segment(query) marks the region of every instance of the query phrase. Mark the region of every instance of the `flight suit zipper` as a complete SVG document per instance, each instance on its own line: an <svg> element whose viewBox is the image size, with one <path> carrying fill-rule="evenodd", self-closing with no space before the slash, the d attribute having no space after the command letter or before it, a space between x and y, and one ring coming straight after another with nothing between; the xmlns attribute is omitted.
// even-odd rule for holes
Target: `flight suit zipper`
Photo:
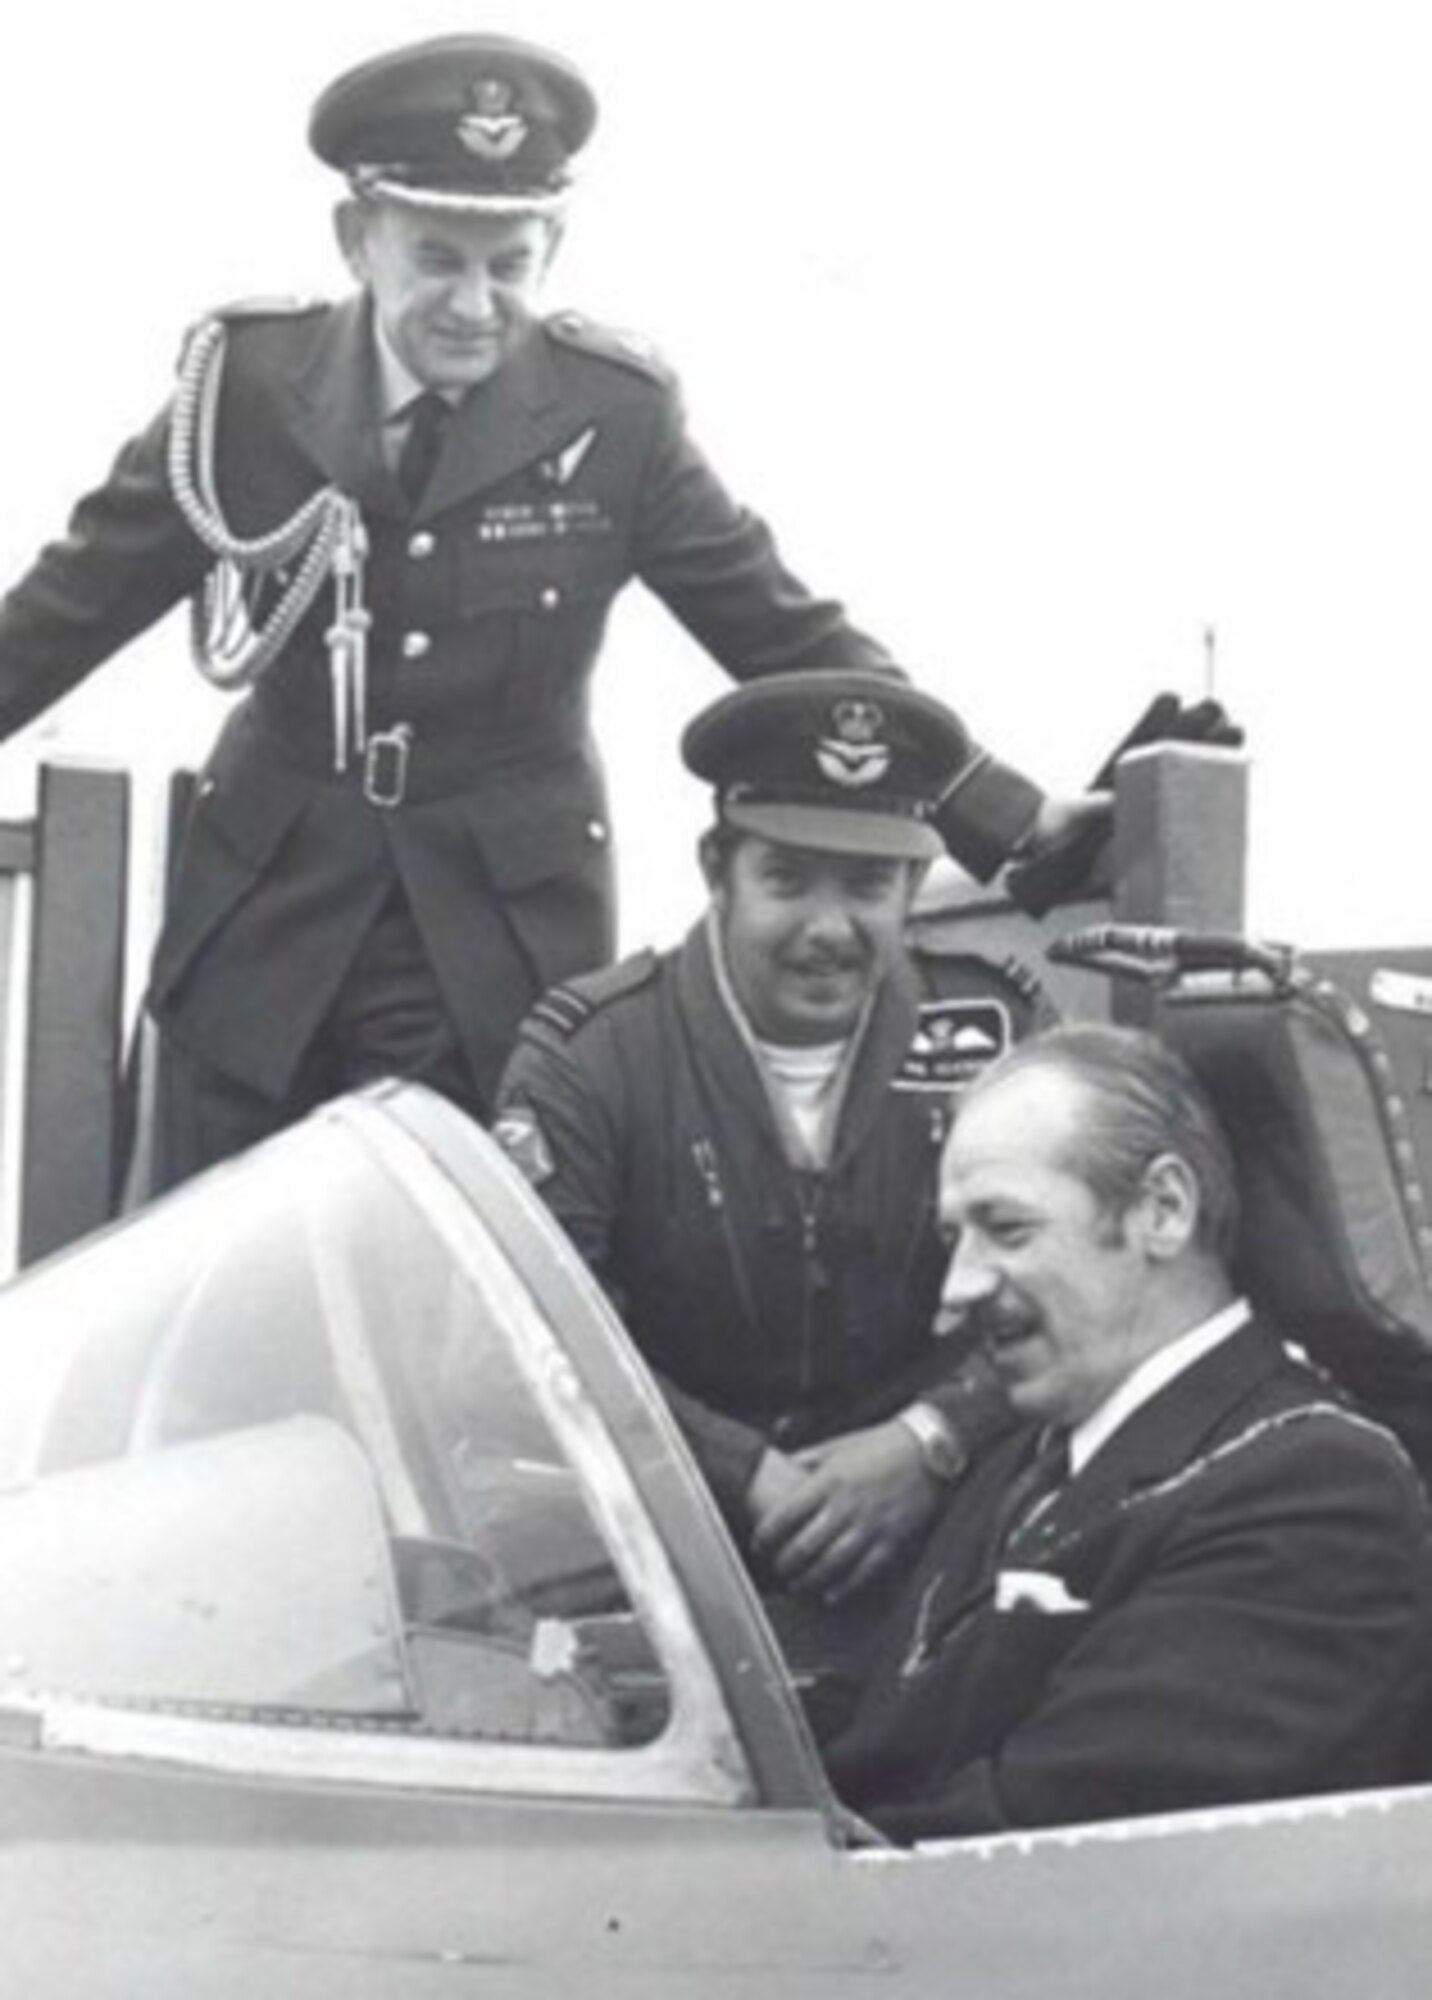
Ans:
<svg viewBox="0 0 1432 2000"><path fill-rule="evenodd" d="M800 1174L794 1176L801 1264L801 1306L798 1355L798 1381L802 1395L810 1395L815 1384L817 1321L815 1298L828 1284L828 1275L820 1250L820 1215L824 1185L824 1178ZM738 1298L752 1330L759 1335L762 1327L750 1274L740 1246L722 1184L716 1150L710 1139L702 1136L691 1142L690 1153L709 1206L720 1227Z"/></svg>
<svg viewBox="0 0 1432 2000"><path fill-rule="evenodd" d="M760 1323L753 1289L722 1186L716 1150L710 1139L703 1136L691 1141L691 1156L704 1189L708 1206L717 1218L726 1250L738 1299L754 1333L759 1335Z"/></svg>
<svg viewBox="0 0 1432 2000"><path fill-rule="evenodd" d="M811 1394L815 1382L817 1317L815 1307L816 1296L828 1283L828 1274L820 1252L820 1214L825 1178L796 1173L795 1188L800 1227L802 1322L799 1358L799 1380L803 1393Z"/></svg>

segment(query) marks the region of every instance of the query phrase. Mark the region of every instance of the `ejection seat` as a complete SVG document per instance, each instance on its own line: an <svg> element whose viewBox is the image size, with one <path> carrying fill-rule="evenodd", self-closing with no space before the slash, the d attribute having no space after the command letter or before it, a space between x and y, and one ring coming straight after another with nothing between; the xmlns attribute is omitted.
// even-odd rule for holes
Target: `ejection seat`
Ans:
<svg viewBox="0 0 1432 2000"><path fill-rule="evenodd" d="M1238 1161L1243 1220L1237 1277L1241 1288L1400 1439L1432 1489L1432 1230L1425 1189L1432 1162L1419 1160L1410 1118L1387 1054L1367 1013L1287 947L1255 944L1240 937L1111 924L1075 932L1050 944L1050 959L1142 981L1153 992L1152 1026L1191 1063L1220 1109Z"/></svg>

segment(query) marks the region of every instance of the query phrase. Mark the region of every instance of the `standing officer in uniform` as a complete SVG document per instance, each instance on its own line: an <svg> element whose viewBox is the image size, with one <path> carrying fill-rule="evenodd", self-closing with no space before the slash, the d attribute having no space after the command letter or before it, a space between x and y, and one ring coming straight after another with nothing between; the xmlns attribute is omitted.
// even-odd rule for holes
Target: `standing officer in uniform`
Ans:
<svg viewBox="0 0 1432 2000"><path fill-rule="evenodd" d="M325 90L311 115L313 149L348 182L335 220L357 292L337 305L240 307L215 315L190 336L175 396L0 605L0 735L26 722L187 595L194 595L200 661L222 685L246 688L201 778L154 964L147 1004L160 1029L161 1177L173 1180L260 1137L336 1091L384 1072L423 1077L482 1115L518 1021L547 984L611 954L611 878L601 774L589 732L587 687L613 597L638 575L731 673L752 676L811 664L888 665L880 649L786 571L764 525L729 498L685 432L675 382L646 351L569 313L538 319L537 296L559 239L570 161L591 134L596 106L585 79L564 59L508 38L470 34L417 44L358 67ZM953 852L982 874L1065 828L1072 813L982 753L968 754L941 819Z"/></svg>
<svg viewBox="0 0 1432 2000"><path fill-rule="evenodd" d="M701 842L710 908L677 951L642 954L549 992L524 1024L502 1087L496 1131L604 1285L661 1382L713 1491L762 1577L789 1599L847 1602L868 1627L868 1591L914 1543L971 1453L1010 1421L989 1363L935 1328L945 1253L936 1224L936 1170L955 1088L1003 1047L1005 1008L978 996L922 1002L903 936L915 884L940 845L930 814L969 750L957 718L923 693L868 671L818 671L766 678L727 695L691 722L682 745L687 764L717 788L717 821Z"/></svg>

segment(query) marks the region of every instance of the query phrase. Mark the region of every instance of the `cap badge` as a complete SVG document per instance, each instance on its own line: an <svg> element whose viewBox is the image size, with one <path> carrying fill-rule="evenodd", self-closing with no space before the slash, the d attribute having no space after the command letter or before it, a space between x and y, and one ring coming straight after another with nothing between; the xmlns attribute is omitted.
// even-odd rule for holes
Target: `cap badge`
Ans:
<svg viewBox="0 0 1432 2000"><path fill-rule="evenodd" d="M885 718L877 702L861 699L847 699L834 704L831 715L832 733L819 741L815 754L818 767L826 778L838 785L855 788L877 783L888 771L891 759L890 747L877 739Z"/></svg>
<svg viewBox="0 0 1432 2000"><path fill-rule="evenodd" d="M470 151L485 160L507 161L519 150L528 135L528 121L513 109L516 99L514 88L501 78L490 77L479 80L471 88L470 94L474 108L460 119L456 129L459 140Z"/></svg>

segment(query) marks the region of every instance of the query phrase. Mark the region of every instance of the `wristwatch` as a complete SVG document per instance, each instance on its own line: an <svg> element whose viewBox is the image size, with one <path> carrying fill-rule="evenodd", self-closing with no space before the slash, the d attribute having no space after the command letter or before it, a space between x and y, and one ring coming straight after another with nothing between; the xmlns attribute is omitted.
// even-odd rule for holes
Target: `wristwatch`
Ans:
<svg viewBox="0 0 1432 2000"><path fill-rule="evenodd" d="M967 1470L968 1454L959 1435L940 1410L931 1403L916 1401L900 1412L897 1420L914 1436L925 1469L936 1479L950 1485L957 1484Z"/></svg>

